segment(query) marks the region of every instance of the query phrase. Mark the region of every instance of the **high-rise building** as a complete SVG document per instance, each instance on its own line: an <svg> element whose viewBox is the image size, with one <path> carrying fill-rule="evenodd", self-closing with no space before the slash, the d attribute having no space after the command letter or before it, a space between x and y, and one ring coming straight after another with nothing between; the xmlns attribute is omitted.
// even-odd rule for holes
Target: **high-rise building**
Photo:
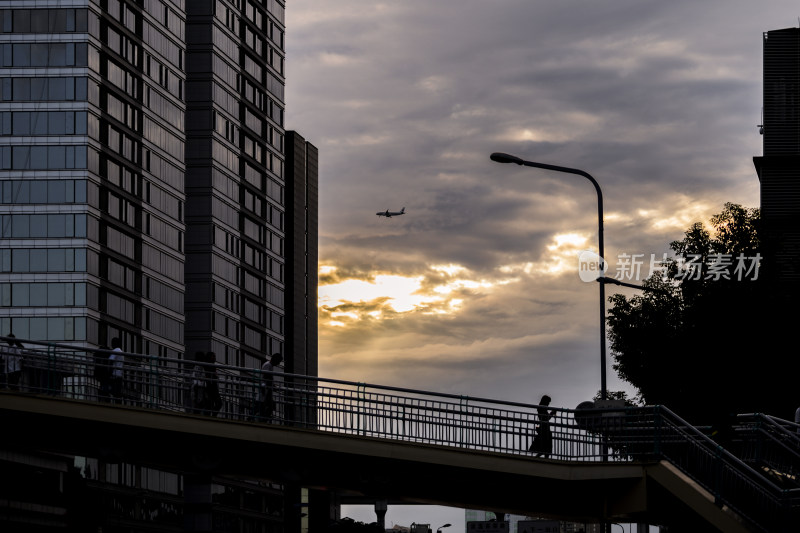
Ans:
<svg viewBox="0 0 800 533"><path fill-rule="evenodd" d="M269 0L0 0L0 334L40 341L64 342L90 348L107 347L115 336L121 338L124 351L180 359L214 351L218 363L257 369L271 353L282 352L287 372L317 375L317 149L296 133L284 131L285 46L284 1ZM238 501L267 502L279 509L280 487L244 483L235 489L212 480L210 491ZM87 458L93 482L129 486L132 479L150 479L138 465L104 465ZM167 473L162 493L178 500L189 480ZM279 531L281 520L272 516L270 524L252 530ZM115 476L130 467L139 474Z"/></svg>
<svg viewBox="0 0 800 533"><path fill-rule="evenodd" d="M800 287L800 28L767 31L763 35L763 121L760 126L763 137L763 156L753 158L760 182L762 229L761 233L762 247L765 264L763 271L774 288L771 292L793 298Z"/></svg>
<svg viewBox="0 0 800 533"><path fill-rule="evenodd" d="M316 149L301 138L292 141L291 157L301 170L286 164L284 118L284 7L278 0L141 0L39 1L35 5L1 0L0 85L0 237L0 333L14 332L17 337L101 346L120 336L125 351L193 359L195 352L215 352L219 363L257 368L268 354L301 348L298 363L285 353L288 368L305 372L316 368L315 301L305 311L290 288L309 296L316 280ZM308 335L301 341L289 339L303 329Z"/></svg>
<svg viewBox="0 0 800 533"><path fill-rule="evenodd" d="M284 7L275 0L238 0L227 2L194 1L186 3L186 58L187 146L186 169L186 348L189 358L197 351L215 351L218 362L247 367L259 366L266 354L285 351L286 333L287 271L294 267L286 261L287 221L294 201L287 193L284 151Z"/></svg>
<svg viewBox="0 0 800 533"><path fill-rule="evenodd" d="M0 140L0 185L2 189L2 302L0 330L28 339L83 343L90 346L108 345L111 337L121 337L126 350L179 358L184 351L184 281L185 73L184 13L182 6L157 0L142 2L71 2L54 0L32 3L0 1L2 28L0 84L3 134Z"/></svg>

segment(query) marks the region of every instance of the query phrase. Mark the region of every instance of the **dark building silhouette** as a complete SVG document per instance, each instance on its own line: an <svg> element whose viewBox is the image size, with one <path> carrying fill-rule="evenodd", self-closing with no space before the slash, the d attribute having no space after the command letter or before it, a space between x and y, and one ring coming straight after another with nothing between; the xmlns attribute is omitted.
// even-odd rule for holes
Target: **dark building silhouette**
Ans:
<svg viewBox="0 0 800 533"><path fill-rule="evenodd" d="M770 292L791 297L797 295L800 284L800 28L790 28L765 32L763 36L763 122L761 126L763 137L763 156L753 158L760 182L762 230L761 235L764 264L763 274L773 288Z"/></svg>
<svg viewBox="0 0 800 533"><path fill-rule="evenodd" d="M788 419L792 418L797 407L795 351L786 348L794 343L793 336L800 314L796 304L800 291L800 28L789 28L764 32L763 37L763 122L760 126L763 137L763 156L753 158L760 183L761 201L761 227L759 231L762 259L760 300L755 309L751 307L745 310L750 313L753 334L758 340L751 354L758 357L758 363L753 369L759 377L750 377L769 384L769 393L756 396L750 401L758 401L758 409Z"/></svg>
<svg viewBox="0 0 800 533"><path fill-rule="evenodd" d="M290 204L286 206L286 225L287 229L286 252L287 261L292 267L288 269L286 285L288 294L286 304L287 327L286 332L286 351L293 356L286 363L286 372L316 376L318 372L317 361L317 275L318 253L317 239L318 229L318 149L295 131L287 131L286 136L286 189Z"/></svg>
<svg viewBox="0 0 800 533"><path fill-rule="evenodd" d="M0 334L13 331L18 338L100 348L121 337L124 351L180 359L214 351L218 363L257 369L271 353L282 352L287 372L317 375L317 149L284 125L285 1L276 0L40 0L33 2L3 2L0 6ZM43 458L35 453L0 452L0 495L10 496L23 480L26 492L0 509L0 516L19 505L33 511L14 514L18 531L44 517L62 528L65 518L90 521L88 528L110 531L206 529L212 521L216 530L283 531L285 500L282 486L185 476L96 458ZM65 487L79 486L96 508L89 518L76 511ZM42 502L29 478L38 469L42 465ZM156 519L144 524L143 501Z"/></svg>

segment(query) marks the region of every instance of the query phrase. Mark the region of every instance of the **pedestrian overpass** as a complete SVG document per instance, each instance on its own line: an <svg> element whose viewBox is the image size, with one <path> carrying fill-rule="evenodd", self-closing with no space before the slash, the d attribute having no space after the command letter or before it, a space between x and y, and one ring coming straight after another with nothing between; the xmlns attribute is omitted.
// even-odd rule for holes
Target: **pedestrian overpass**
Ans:
<svg viewBox="0 0 800 533"><path fill-rule="evenodd" d="M800 465L800 445L794 424L759 415L740 416L725 448L663 407L557 410L551 420L540 420L538 406L295 375L274 374L276 408L269 414L259 408L260 389L267 376L258 370L212 365L203 366L204 384L187 368L190 363L126 354L125 379L121 397L105 397L93 354L60 345L25 353L26 375L20 389L0 392L0 423L4 429L4 447L46 451L143 464L167 470L256 479L363 496L372 499L496 510L510 513L582 521L645 522L696 531L795 531L799 518L797 476ZM217 412L191 402L191 388L215 382L224 401ZM554 436L550 458L535 458L528 448L537 427L546 423Z"/></svg>

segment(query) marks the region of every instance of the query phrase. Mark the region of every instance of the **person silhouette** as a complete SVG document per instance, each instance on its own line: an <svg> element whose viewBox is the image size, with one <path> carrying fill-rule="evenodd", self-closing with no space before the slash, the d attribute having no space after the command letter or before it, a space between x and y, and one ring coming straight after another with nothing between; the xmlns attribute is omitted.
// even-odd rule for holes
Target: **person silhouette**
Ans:
<svg viewBox="0 0 800 533"><path fill-rule="evenodd" d="M22 344L16 341L14 333L8 333L7 346L4 350L4 368L2 369L5 374L5 381L9 389L16 391L20 390L20 384L22 376L22 369L23 365L21 352Z"/></svg>
<svg viewBox="0 0 800 533"><path fill-rule="evenodd" d="M274 389L277 381L273 372L280 372L281 368L279 366L283 359L281 353L274 353L270 359L264 362L261 368L262 371L259 391L258 414L261 419L271 421L276 405L276 396L277 392Z"/></svg>
<svg viewBox="0 0 800 533"><path fill-rule="evenodd" d="M550 425L550 420L555 414L555 410L549 410L546 408L550 405L551 399L548 395L543 395L537 408L538 422L537 431L529 450L536 453L536 457L542 456L548 459L552 451L552 433Z"/></svg>
<svg viewBox="0 0 800 533"><path fill-rule="evenodd" d="M206 357L208 364L205 370L205 398L206 402L205 409L206 414L216 417L223 405L222 398L220 394L219 383L219 377L216 366L216 356L215 352L207 352Z"/></svg>
<svg viewBox="0 0 800 533"><path fill-rule="evenodd" d="M109 394L113 403L123 403L124 368L125 366L125 356L122 350L122 344L119 337L114 337L111 341L111 351L108 358L110 366Z"/></svg>

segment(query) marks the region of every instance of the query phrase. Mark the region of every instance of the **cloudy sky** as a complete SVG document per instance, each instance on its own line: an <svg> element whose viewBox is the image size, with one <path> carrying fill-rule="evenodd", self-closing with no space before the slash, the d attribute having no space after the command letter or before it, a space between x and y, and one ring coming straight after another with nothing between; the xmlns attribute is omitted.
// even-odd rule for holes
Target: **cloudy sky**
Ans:
<svg viewBox="0 0 800 533"><path fill-rule="evenodd" d="M287 128L297 130L320 149L320 372L322 376L534 403L545 393L553 397L553 406L574 407L600 389L598 287L578 277L578 253L597 249L597 198L591 183L580 177L491 162L488 155L497 150L540 162L584 169L598 179L604 195L606 257L615 276L623 254L645 254L641 275L646 278L652 253L659 258L693 221L706 221L729 201L757 208L760 195L751 157L760 154L762 32L798 26L797 2L737 0L395 0L292 0L287 3ZM389 219L376 217L376 211L406 207L406 215ZM609 390L631 390L609 369Z"/></svg>

